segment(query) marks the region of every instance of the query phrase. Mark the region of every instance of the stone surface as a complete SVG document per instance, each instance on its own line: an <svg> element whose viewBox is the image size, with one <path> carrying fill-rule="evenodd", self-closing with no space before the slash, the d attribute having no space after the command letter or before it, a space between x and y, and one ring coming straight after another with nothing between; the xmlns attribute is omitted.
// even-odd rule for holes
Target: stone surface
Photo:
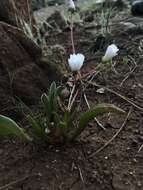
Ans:
<svg viewBox="0 0 143 190"><path fill-rule="evenodd" d="M116 35L117 33L120 34L126 33L127 34L143 34L143 18L139 17L130 17L132 18L125 19L127 20L123 22L123 21L118 23L115 27L112 28L112 33Z"/></svg>
<svg viewBox="0 0 143 190"><path fill-rule="evenodd" d="M14 27L1 22L0 23L0 107L1 113L6 113L13 114L14 112L12 108L14 105L14 98L17 97L23 101L27 104L32 104L39 101L40 96L47 88L49 84L49 80L47 75L45 74L44 70L37 65L40 61L41 55L41 50L28 38L21 31Z"/></svg>
<svg viewBox="0 0 143 190"><path fill-rule="evenodd" d="M63 78L67 76L67 56L66 51L63 46L57 44L57 45L50 46L45 49L43 57L43 61L40 65L45 71L51 80L58 80Z"/></svg>
<svg viewBox="0 0 143 190"><path fill-rule="evenodd" d="M132 14L134 15L143 16L143 0L136 0L134 1L133 1L131 9Z"/></svg>
<svg viewBox="0 0 143 190"><path fill-rule="evenodd" d="M127 6L128 2L125 0L97 0L96 3L98 5L103 4L104 6L111 7L125 8Z"/></svg>
<svg viewBox="0 0 143 190"><path fill-rule="evenodd" d="M32 63L27 65L26 65L16 70L14 77L12 86L14 94L25 102L29 105L31 105L38 101L41 95L48 87L48 78L41 68L36 65L37 64Z"/></svg>
<svg viewBox="0 0 143 190"><path fill-rule="evenodd" d="M60 31L61 29L61 31L65 29L67 26L67 21L63 14L59 11L56 10L49 18L48 17L46 21L50 27L46 28L49 30L53 30L56 31L54 30Z"/></svg>

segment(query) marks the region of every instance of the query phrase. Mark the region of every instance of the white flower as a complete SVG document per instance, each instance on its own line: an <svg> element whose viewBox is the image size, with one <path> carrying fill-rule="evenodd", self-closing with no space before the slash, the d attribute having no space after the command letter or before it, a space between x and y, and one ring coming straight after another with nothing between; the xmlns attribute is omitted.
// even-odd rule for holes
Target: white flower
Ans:
<svg viewBox="0 0 143 190"><path fill-rule="evenodd" d="M50 130L47 128L45 128L45 133L48 134L50 133Z"/></svg>
<svg viewBox="0 0 143 190"><path fill-rule="evenodd" d="M112 58L116 56L118 51L119 51L118 47L114 44L110 45L109 45L103 58L102 59L103 62L107 62L112 60Z"/></svg>
<svg viewBox="0 0 143 190"><path fill-rule="evenodd" d="M69 59L68 60L69 66L72 72L73 71L79 71L81 68L83 64L85 57L83 54L77 53L79 54L71 54Z"/></svg>
<svg viewBox="0 0 143 190"><path fill-rule="evenodd" d="M73 0L69 0L69 8L70 8L74 10L76 9L75 4Z"/></svg>

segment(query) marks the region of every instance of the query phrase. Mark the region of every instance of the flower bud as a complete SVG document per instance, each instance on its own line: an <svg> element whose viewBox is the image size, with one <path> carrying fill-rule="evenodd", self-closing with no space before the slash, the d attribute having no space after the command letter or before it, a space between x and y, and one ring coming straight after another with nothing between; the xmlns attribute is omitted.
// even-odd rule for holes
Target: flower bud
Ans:
<svg viewBox="0 0 143 190"><path fill-rule="evenodd" d="M119 50L115 44L111 44L113 45L109 45L107 49L103 58L102 59L103 62L108 62L112 60L112 58L116 56L118 51L119 51Z"/></svg>

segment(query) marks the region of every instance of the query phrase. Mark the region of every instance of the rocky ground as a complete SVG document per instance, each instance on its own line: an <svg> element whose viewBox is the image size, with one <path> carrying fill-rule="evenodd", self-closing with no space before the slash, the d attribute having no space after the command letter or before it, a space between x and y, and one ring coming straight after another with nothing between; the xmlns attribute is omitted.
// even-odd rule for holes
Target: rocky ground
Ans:
<svg viewBox="0 0 143 190"><path fill-rule="evenodd" d="M61 146L54 146L27 144L21 142L17 140L0 140L0 189L23 190L77 190L81 189L86 190L143 190L143 121L142 117L143 113L143 54L143 18L131 15L131 9L129 4L127 5L114 7L114 9L104 7L104 16L100 9L82 9L81 13L75 16L75 21L74 34L76 50L86 55L86 60L82 71L82 75L95 71L106 48L110 43L114 42L120 49L119 55L115 60L113 69L105 72L101 71L95 74L93 79L99 86L90 85L86 91L87 97L90 104L101 102L112 103L124 109L127 114L120 116L116 115L107 115L103 118L99 118L106 130L101 129L94 122L90 123L87 129L78 141L73 144ZM9 116L19 122L28 129L23 112L19 109L19 99L35 110L39 100L40 95L48 88L50 81L60 79L68 76L67 68L65 64L71 49L69 37L69 27L68 16L65 9L61 14L62 4L58 7L49 7L35 12L36 17L40 23L42 14L42 19L46 20L51 25L42 25L41 30L42 37L44 37L47 43L42 45L44 56L42 57L41 50L31 40L15 29L14 31L9 24L0 23L0 53L0 100L1 113ZM104 22L105 17L110 13L110 18L108 22ZM54 74L52 74L51 63L55 65ZM82 107L86 109L86 102ZM108 141L109 145L105 147L104 146Z"/></svg>

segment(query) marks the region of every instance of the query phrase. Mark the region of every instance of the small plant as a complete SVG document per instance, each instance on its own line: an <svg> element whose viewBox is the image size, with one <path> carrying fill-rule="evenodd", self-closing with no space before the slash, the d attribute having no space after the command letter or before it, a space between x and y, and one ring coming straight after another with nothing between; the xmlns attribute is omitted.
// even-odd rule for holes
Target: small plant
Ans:
<svg viewBox="0 0 143 190"><path fill-rule="evenodd" d="M108 36L106 35L110 33L110 27L109 27L111 15L112 17L114 14L114 8L111 7L106 9L103 8L100 16L101 31L101 32L103 36Z"/></svg>
<svg viewBox="0 0 143 190"><path fill-rule="evenodd" d="M62 143L74 141L85 129L88 125L89 121L100 115L111 112L116 113L124 113L123 110L111 104L99 104L95 106L87 111L81 114L80 115L77 104L75 101L75 95L72 100L70 96L70 101L63 103L65 102L61 100L60 96L61 88L57 87L55 82L53 82L49 90L48 94L44 93L41 97L41 101L43 109L40 114L35 115L33 114L27 116L28 121L33 130L33 141L43 141L47 143L51 143L53 144L58 143ZM10 136L8 135L16 136L23 140L30 141L32 140L27 133L12 120L4 116L0 115L0 136ZM79 115L78 119L74 118Z"/></svg>
<svg viewBox="0 0 143 190"><path fill-rule="evenodd" d="M34 116L30 115L28 116L28 120L34 131L35 137L35 139L44 141L50 143L69 142L75 140L84 130L87 127L90 120L94 119L95 116L103 115L103 114L111 112L118 113L124 113L124 111L111 104L99 104L85 112L86 113L79 114L78 107L75 101L75 97L70 101L68 101L67 105L64 104L60 97L60 91L61 91L59 87L57 87L55 82L54 81L51 85L50 89L48 94L44 93L41 97L41 101L43 106L43 113L38 116ZM74 117L78 115L79 116L78 120Z"/></svg>

